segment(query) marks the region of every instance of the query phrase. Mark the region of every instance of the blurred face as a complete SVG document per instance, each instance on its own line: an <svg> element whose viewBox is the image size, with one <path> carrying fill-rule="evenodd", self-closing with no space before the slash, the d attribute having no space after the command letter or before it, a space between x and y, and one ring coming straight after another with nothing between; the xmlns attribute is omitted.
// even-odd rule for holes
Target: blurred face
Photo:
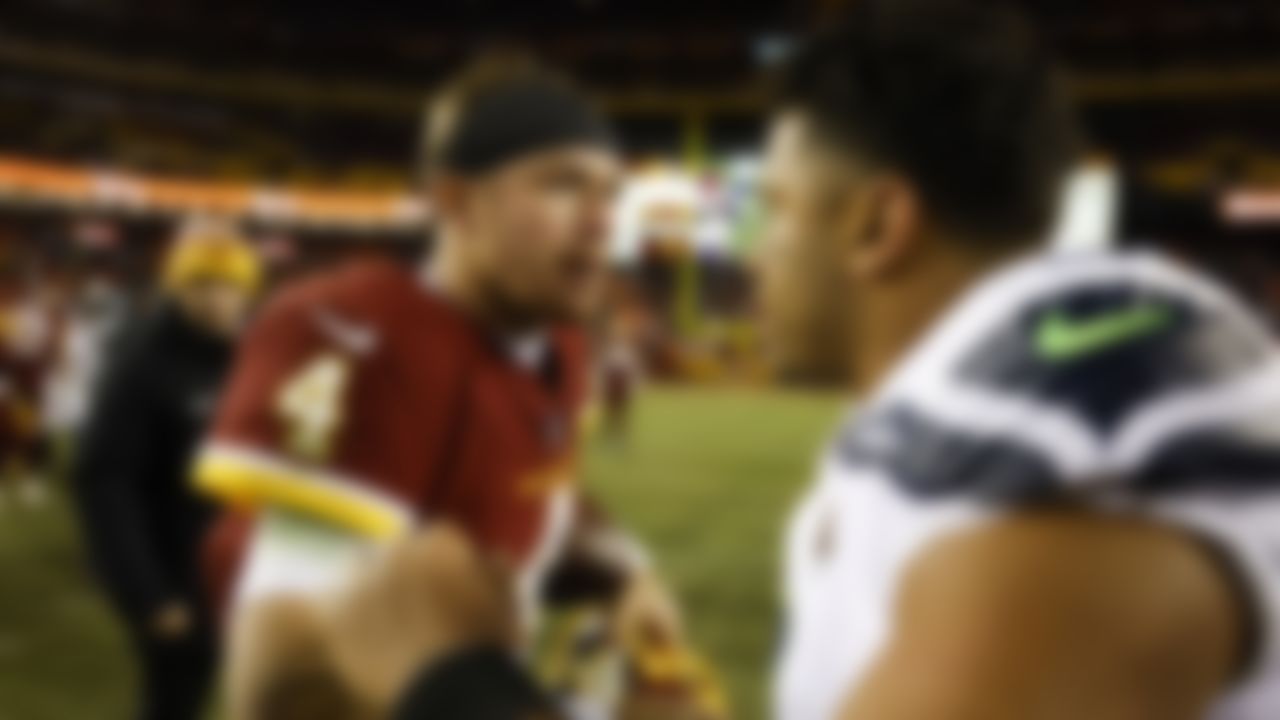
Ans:
<svg viewBox="0 0 1280 720"><path fill-rule="evenodd" d="M252 294L240 285L219 279L201 279L193 282L175 292L175 296L184 313L194 324L213 334L232 338L239 333L248 316L252 301Z"/></svg>
<svg viewBox="0 0 1280 720"><path fill-rule="evenodd" d="M774 366L788 378L821 381L840 381L846 372L849 325L848 277L839 221L850 181L812 146L805 122L797 115L784 114L776 119L769 132L762 189L767 219L759 262L766 349Z"/></svg>
<svg viewBox="0 0 1280 720"><path fill-rule="evenodd" d="M863 312L873 298L906 301L901 291L915 284L902 281L911 277L920 255L923 220L917 194L910 183L892 171L880 169L819 138L803 114L788 111L775 117L769 135L763 188L767 219L762 266L763 299L767 341L778 369L793 376L842 382L850 379L854 335L872 332L877 323L894 322L873 311Z"/></svg>
<svg viewBox="0 0 1280 720"><path fill-rule="evenodd" d="M600 300L615 197L622 178L618 158L611 152L587 146L545 151L518 159L479 179L452 181L454 197L446 198L445 211L462 231L459 249L467 272L492 304L506 317L524 322L536 322L584 319Z"/></svg>

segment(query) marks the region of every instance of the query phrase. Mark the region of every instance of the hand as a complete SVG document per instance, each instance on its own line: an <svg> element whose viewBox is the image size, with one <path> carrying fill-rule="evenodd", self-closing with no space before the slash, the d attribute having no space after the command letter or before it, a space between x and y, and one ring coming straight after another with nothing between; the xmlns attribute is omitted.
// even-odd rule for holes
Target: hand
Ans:
<svg viewBox="0 0 1280 720"><path fill-rule="evenodd" d="M291 720L295 718L385 718L415 674L432 660L474 645L513 642L516 624L513 598L506 574L482 557L459 530L437 525L389 548L333 596L318 598L298 595L269 597L241 610L234 625L228 672L230 717L240 720Z"/></svg>
<svg viewBox="0 0 1280 720"><path fill-rule="evenodd" d="M481 554L459 530L444 526L437 526L399 545L377 561L328 607L325 616L330 652L345 681L357 694L379 707L389 707L427 661L472 646L486 644L516 645L517 617L509 572Z"/></svg>
<svg viewBox="0 0 1280 720"><path fill-rule="evenodd" d="M629 579L619 600L614 619L614 631L620 645L624 647L663 647L679 645L684 642L683 620L677 603L665 583L656 575L649 573L640 573Z"/></svg>
<svg viewBox="0 0 1280 720"><path fill-rule="evenodd" d="M633 672L618 711L619 720L725 720L731 716L727 697L714 670L695 650L687 646L674 646L663 650L652 650L646 655L632 656Z"/></svg>
<svg viewBox="0 0 1280 720"><path fill-rule="evenodd" d="M192 630L194 623L193 615L187 604L178 600L169 600L153 612L149 620L150 631L155 638L164 641L176 641L185 638Z"/></svg>
<svg viewBox="0 0 1280 720"><path fill-rule="evenodd" d="M643 574L632 579L622 595L615 619L615 633L631 663L633 675L619 715L622 720L720 720L729 717L727 700L714 672L687 640L679 607L666 585L655 575Z"/></svg>

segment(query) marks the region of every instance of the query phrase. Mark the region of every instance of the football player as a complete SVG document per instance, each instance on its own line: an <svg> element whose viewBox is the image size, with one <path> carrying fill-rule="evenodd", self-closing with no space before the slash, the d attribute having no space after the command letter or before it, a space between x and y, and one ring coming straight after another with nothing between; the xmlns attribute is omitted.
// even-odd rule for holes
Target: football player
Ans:
<svg viewBox="0 0 1280 720"><path fill-rule="evenodd" d="M612 204L622 173L611 129L580 95L556 75L518 58L485 59L441 91L431 108L425 135L424 183L435 226L435 246L429 261L415 273L388 262L358 261L291 286L270 303L248 337L196 471L198 486L235 506L208 541L208 566L230 618L230 664L252 667L277 624L254 609L262 600L283 595L320 598L340 587L371 555L370 547L402 537L417 525L445 520L460 528L483 553L498 557L514 571L521 638L531 637L543 598L601 597L619 607L619 638L643 637L664 651L682 646L678 615L637 543L602 520L575 486L575 440L587 369L577 323L593 308L601 285ZM239 703L254 692L233 682L230 703L237 718L261 716ZM233 671L231 677L252 684L252 675Z"/></svg>
<svg viewBox="0 0 1280 720"><path fill-rule="evenodd" d="M971 0L861 0L847 25L808 44L793 61L770 132L766 193L770 206L766 306L787 309L776 329L795 364L849 370L860 401L818 465L818 478L794 515L786 546L787 632L777 671L775 715L781 720L1249 719L1280 718L1280 358L1262 322L1208 278L1155 253L1133 250L1054 252L1042 249L1074 143L1073 119L1050 58L1020 17L999 3Z"/></svg>

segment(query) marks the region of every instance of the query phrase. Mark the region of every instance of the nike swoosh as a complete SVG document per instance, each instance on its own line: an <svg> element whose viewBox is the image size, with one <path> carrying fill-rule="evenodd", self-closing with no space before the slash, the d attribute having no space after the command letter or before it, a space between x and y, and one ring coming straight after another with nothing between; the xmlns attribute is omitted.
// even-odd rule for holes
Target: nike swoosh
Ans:
<svg viewBox="0 0 1280 720"><path fill-rule="evenodd" d="M314 316L317 323L321 330L340 346L353 354L362 355L368 355L376 349L379 340L379 336L375 329L369 326L357 323L334 313L326 309L318 309Z"/></svg>
<svg viewBox="0 0 1280 720"><path fill-rule="evenodd" d="M1068 361L1089 355L1105 349L1150 335L1166 327L1172 318L1168 308L1155 305L1142 305L1086 320L1074 321L1057 312L1047 317L1036 328L1034 341L1036 350L1042 358L1053 361Z"/></svg>

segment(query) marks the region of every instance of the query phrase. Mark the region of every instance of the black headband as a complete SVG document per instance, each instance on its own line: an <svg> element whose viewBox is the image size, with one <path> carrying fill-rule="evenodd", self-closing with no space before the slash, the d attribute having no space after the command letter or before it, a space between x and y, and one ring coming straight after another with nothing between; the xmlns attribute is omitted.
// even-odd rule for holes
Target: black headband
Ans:
<svg viewBox="0 0 1280 720"><path fill-rule="evenodd" d="M543 80L534 79L514 82L492 89L474 98L463 110L451 139L441 150L438 160L441 169L466 175L482 174L521 156L547 149L572 145L588 145L612 150L617 147L612 128L584 99L568 88Z"/></svg>

